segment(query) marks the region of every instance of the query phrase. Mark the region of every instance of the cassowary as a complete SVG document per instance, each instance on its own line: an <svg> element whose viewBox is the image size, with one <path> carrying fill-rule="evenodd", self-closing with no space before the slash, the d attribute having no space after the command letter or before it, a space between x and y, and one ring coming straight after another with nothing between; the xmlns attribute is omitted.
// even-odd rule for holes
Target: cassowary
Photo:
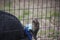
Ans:
<svg viewBox="0 0 60 40"><path fill-rule="evenodd" d="M2 11L0 11L0 40L27 40L25 37L24 33L24 29L22 25L18 19L14 16L6 12Z"/></svg>
<svg viewBox="0 0 60 40"><path fill-rule="evenodd" d="M33 31L32 33L34 38L36 40L37 40L37 36L36 38L37 34L37 33L39 29L39 22L37 18L36 18L32 20L32 25L33 29L32 27Z"/></svg>

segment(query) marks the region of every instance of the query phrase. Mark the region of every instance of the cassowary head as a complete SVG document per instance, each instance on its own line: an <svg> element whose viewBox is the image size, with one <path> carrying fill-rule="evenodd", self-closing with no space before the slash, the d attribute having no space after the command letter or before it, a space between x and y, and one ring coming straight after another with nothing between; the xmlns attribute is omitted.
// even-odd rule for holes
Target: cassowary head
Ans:
<svg viewBox="0 0 60 40"><path fill-rule="evenodd" d="M39 25L39 23L38 18L36 18L32 20L32 23L35 25Z"/></svg>
<svg viewBox="0 0 60 40"><path fill-rule="evenodd" d="M32 21L32 24L35 29L38 29L39 27L39 23L38 18L34 18Z"/></svg>

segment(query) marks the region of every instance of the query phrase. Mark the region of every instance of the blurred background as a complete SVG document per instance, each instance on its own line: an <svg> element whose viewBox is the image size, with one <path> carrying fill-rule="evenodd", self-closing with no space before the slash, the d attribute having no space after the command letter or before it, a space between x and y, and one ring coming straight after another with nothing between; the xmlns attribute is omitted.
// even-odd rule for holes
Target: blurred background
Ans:
<svg viewBox="0 0 60 40"><path fill-rule="evenodd" d="M1 10L11 13L11 14L16 16L21 22L23 25L27 25L25 24L29 22L30 23L32 23L32 19L34 18L38 18L40 24L40 28L38 33L37 36L38 40L60 40L60 7L59 3L60 5L60 0L0 0L0 10Z"/></svg>

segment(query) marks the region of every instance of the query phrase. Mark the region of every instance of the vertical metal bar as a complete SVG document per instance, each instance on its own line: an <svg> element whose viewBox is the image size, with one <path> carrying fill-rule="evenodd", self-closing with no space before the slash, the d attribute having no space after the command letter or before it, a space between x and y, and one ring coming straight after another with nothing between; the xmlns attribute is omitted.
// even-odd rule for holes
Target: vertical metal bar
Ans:
<svg viewBox="0 0 60 40"><path fill-rule="evenodd" d="M57 40L60 40L59 36L60 37L59 33L60 35L59 29L60 29L59 25L60 25L59 19L60 17L59 13L60 13L59 11L58 14L58 33ZM55 5L59 5L59 10L60 12L60 5L58 4ZM60 1L58 0L58 3L60 3Z"/></svg>
<svg viewBox="0 0 60 40"><path fill-rule="evenodd" d="M34 0L33 1L33 10L32 17L35 17L34 16ZM34 18L32 18L32 19L33 19Z"/></svg>
<svg viewBox="0 0 60 40"><path fill-rule="evenodd" d="M37 0L37 17L38 19L38 15L39 9L38 11L39 7L38 9L39 5L39 0Z"/></svg>
<svg viewBox="0 0 60 40"><path fill-rule="evenodd" d="M55 25L55 20L57 20L55 19L55 15L54 15L54 31L53 31L53 35L55 34L55 27L57 26ZM56 14L56 2L55 2L54 12ZM53 40L54 40L54 36L53 36ZM56 0L55 0L56 1Z"/></svg>
<svg viewBox="0 0 60 40"><path fill-rule="evenodd" d="M18 12L19 10L19 16L18 14L19 20L21 20L20 11L20 0L19 1L19 8Z"/></svg>
<svg viewBox="0 0 60 40"><path fill-rule="evenodd" d="M41 9L41 26L42 26L42 22L43 16L42 18L43 14L42 16L43 12L43 0L42 1L42 2L41 6L42 4ZM42 31L42 27L41 28L41 33ZM40 35L41 35L41 34L40 33ZM41 39L40 38L40 40L41 40Z"/></svg>
<svg viewBox="0 0 60 40"><path fill-rule="evenodd" d="M43 17L43 0L42 0L42 4L41 13L41 18L43 19L42 15Z"/></svg>
<svg viewBox="0 0 60 40"><path fill-rule="evenodd" d="M51 0L50 7L50 12L49 23L49 36L50 36L51 24L51 12L52 4L52 0Z"/></svg>
<svg viewBox="0 0 60 40"><path fill-rule="evenodd" d="M40 14L38 14L39 12L39 0L36 1L38 1L37 4L37 17L39 21L38 15ZM39 26L39 28L40 28L40 27ZM38 38L37 37L37 39L38 39Z"/></svg>
<svg viewBox="0 0 60 40"><path fill-rule="evenodd" d="M10 12L10 0L9 1L9 14Z"/></svg>
<svg viewBox="0 0 60 40"><path fill-rule="evenodd" d="M24 1L24 8L23 12L25 13L25 0ZM24 14L23 16L23 25L24 23Z"/></svg>
<svg viewBox="0 0 60 40"><path fill-rule="evenodd" d="M15 0L14 1L14 16L15 14Z"/></svg>
<svg viewBox="0 0 60 40"><path fill-rule="evenodd" d="M4 1L4 12L5 10L5 0Z"/></svg>
<svg viewBox="0 0 60 40"><path fill-rule="evenodd" d="M58 32L59 32L59 37L58 38L60 40L60 38L59 37L60 37L60 27L58 29L59 30ZM59 25L60 25L60 15L58 15L59 16L58 21L59 21ZM60 0L59 0L59 11L60 11ZM60 12L59 13L60 13Z"/></svg>
<svg viewBox="0 0 60 40"><path fill-rule="evenodd" d="M45 30L45 37L46 35L46 15L47 14L43 15L45 17L43 17L45 20L45 28L44 26ZM46 8L45 12L46 10L46 14L47 13L47 7L44 7L45 10ZM47 0L45 0L45 1L46 1Z"/></svg>
<svg viewBox="0 0 60 40"><path fill-rule="evenodd" d="M56 13L56 0L55 1L55 15ZM56 24L56 23L55 20L56 22L55 16L54 14L54 24ZM56 25L54 25L54 35L55 33L55 29ZM53 37L53 39L54 39L54 38Z"/></svg>
<svg viewBox="0 0 60 40"><path fill-rule="evenodd" d="M37 19L39 19L38 16L39 9L38 11L39 7L38 9L39 5L39 0L37 0Z"/></svg>
<svg viewBox="0 0 60 40"><path fill-rule="evenodd" d="M46 27L47 29L46 24L47 12L47 6L48 0L46 0L46 11L45 22L45 36L46 34Z"/></svg>
<svg viewBox="0 0 60 40"><path fill-rule="evenodd" d="M28 23L29 21L29 15L30 13L29 12L30 0L28 0Z"/></svg>

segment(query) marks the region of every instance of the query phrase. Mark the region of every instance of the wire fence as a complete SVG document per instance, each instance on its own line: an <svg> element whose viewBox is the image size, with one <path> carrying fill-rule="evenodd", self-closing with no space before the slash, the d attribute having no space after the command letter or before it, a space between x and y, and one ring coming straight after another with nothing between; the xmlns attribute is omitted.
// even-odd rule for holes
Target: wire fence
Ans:
<svg viewBox="0 0 60 40"><path fill-rule="evenodd" d="M39 23L40 27L40 28L37 34L37 39L40 40L60 40L60 29L58 32L58 30L60 27L59 28L60 24L59 26L60 23L59 18L58 20L60 13L60 7L59 3L60 5L60 0L2 0L4 1L0 1L0 6L1 6L0 10L2 10L10 13L14 15L20 20L22 24L26 25L28 22L31 23L32 23L32 19L37 18L38 18L40 25ZM57 28L57 26L58 26L58 27Z"/></svg>

